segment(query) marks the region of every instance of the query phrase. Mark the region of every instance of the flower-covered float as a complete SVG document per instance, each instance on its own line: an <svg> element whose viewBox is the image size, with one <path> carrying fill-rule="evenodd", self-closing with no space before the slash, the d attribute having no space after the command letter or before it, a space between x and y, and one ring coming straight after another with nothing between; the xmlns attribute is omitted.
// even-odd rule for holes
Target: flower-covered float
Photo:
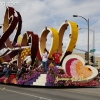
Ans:
<svg viewBox="0 0 100 100"><path fill-rule="evenodd" d="M72 53L76 44L78 36L78 26L75 22L69 21L66 20L66 21L62 23L59 29L60 30L57 30L54 28L45 27L42 32L41 31L40 37L36 34L35 34L31 31L27 31L21 36L22 19L20 13L17 11L12 7L7 7L6 10L4 18L3 27L2 25L3 31L3 33L0 39L0 50L6 49L7 50L0 55L0 59L1 65L5 62L10 63L7 65L11 66L13 66L9 64L12 64L15 59L17 63L17 72L14 71L10 73L9 77L5 75L2 68L4 68L5 67L1 67L0 78L0 83L4 83L7 84L7 83L19 85L42 86L98 86L98 81L95 80L95 78L98 74L98 70L93 67L89 65L85 65L84 59L79 56L75 55L72 55ZM47 36L50 32L51 36L51 45L49 51L48 57L49 61L47 73L44 73L41 62L41 55L46 47ZM55 66L51 63L52 55L58 48L58 50L60 53L64 53L63 54L60 60L60 65L62 66ZM68 44L66 47L64 52L62 52L62 42L64 33L68 26L69 26L70 30L70 36ZM17 76L23 68L23 62L26 61L27 65L31 64L31 70L26 71L21 74L18 76ZM9 37L15 30L16 32L16 33L12 42L11 41ZM10 70L10 66L8 69ZM24 68L26 66L25 64ZM26 68L24 69L29 69L27 68Z"/></svg>

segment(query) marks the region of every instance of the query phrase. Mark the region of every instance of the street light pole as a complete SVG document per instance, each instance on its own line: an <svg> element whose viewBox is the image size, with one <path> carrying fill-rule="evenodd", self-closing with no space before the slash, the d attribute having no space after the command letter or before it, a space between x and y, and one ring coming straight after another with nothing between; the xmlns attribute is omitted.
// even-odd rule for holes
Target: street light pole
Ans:
<svg viewBox="0 0 100 100"><path fill-rule="evenodd" d="M93 49L95 49L95 31L93 31ZM93 51L94 60L94 64L95 62L95 53Z"/></svg>
<svg viewBox="0 0 100 100"><path fill-rule="evenodd" d="M95 30L92 30L90 28L89 31L93 32L93 49L95 49ZM95 62L95 53L93 51L94 60L94 64ZM79 30L83 29L87 29L89 28L79 28Z"/></svg>
<svg viewBox="0 0 100 100"><path fill-rule="evenodd" d="M88 43L87 47L88 51L87 49L88 55L88 61L87 59L88 62L87 63L89 64L89 17L88 20L82 16L74 15L72 16L75 17L80 17L86 20L88 27Z"/></svg>
<svg viewBox="0 0 100 100"><path fill-rule="evenodd" d="M87 62L89 65L89 18L87 22L88 22L88 47L87 45L88 49L88 62Z"/></svg>

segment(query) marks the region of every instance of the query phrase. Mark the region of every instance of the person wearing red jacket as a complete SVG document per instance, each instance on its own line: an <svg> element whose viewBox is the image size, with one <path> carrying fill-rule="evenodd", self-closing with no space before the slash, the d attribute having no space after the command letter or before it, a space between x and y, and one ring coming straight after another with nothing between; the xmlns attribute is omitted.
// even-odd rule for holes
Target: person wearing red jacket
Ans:
<svg viewBox="0 0 100 100"><path fill-rule="evenodd" d="M59 50L56 50L56 52L52 54L52 55L54 62L55 67L56 66L60 64L60 57L63 55L57 51Z"/></svg>

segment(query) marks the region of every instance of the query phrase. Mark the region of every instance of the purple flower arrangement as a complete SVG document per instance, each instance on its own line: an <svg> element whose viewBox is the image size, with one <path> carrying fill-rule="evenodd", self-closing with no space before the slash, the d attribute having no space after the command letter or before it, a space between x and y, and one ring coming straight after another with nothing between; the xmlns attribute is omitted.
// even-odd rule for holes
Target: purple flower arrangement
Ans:
<svg viewBox="0 0 100 100"><path fill-rule="evenodd" d="M48 83L50 83L54 84L55 80L55 79L59 73L59 69L57 67L53 66L49 66L47 75L46 79Z"/></svg>
<svg viewBox="0 0 100 100"><path fill-rule="evenodd" d="M63 69L58 69L57 67L53 66L49 66L48 70L47 77L46 76L47 83L52 83L54 87L55 86L66 86L71 85L71 80L70 80L71 77L66 74ZM58 81L56 82L55 82L57 77L60 79L63 79ZM69 80L66 81L65 79L64 81L63 78L68 78Z"/></svg>
<svg viewBox="0 0 100 100"><path fill-rule="evenodd" d="M43 73L43 70L39 67L33 70L31 70L27 73L22 74L18 81L17 80L17 84L21 85L24 84L24 83L29 81L34 78L38 76L42 73Z"/></svg>

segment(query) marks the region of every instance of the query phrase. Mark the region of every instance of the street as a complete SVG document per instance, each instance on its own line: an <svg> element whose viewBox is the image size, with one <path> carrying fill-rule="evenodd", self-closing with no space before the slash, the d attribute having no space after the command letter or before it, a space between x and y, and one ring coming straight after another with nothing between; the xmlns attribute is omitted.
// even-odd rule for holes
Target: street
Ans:
<svg viewBox="0 0 100 100"><path fill-rule="evenodd" d="M73 87L69 88L45 88L41 87L43 88L39 87L25 87L15 86L0 84L0 100L40 100L38 99L45 100L100 100L100 87L83 88L75 88L77 87L71 88Z"/></svg>

